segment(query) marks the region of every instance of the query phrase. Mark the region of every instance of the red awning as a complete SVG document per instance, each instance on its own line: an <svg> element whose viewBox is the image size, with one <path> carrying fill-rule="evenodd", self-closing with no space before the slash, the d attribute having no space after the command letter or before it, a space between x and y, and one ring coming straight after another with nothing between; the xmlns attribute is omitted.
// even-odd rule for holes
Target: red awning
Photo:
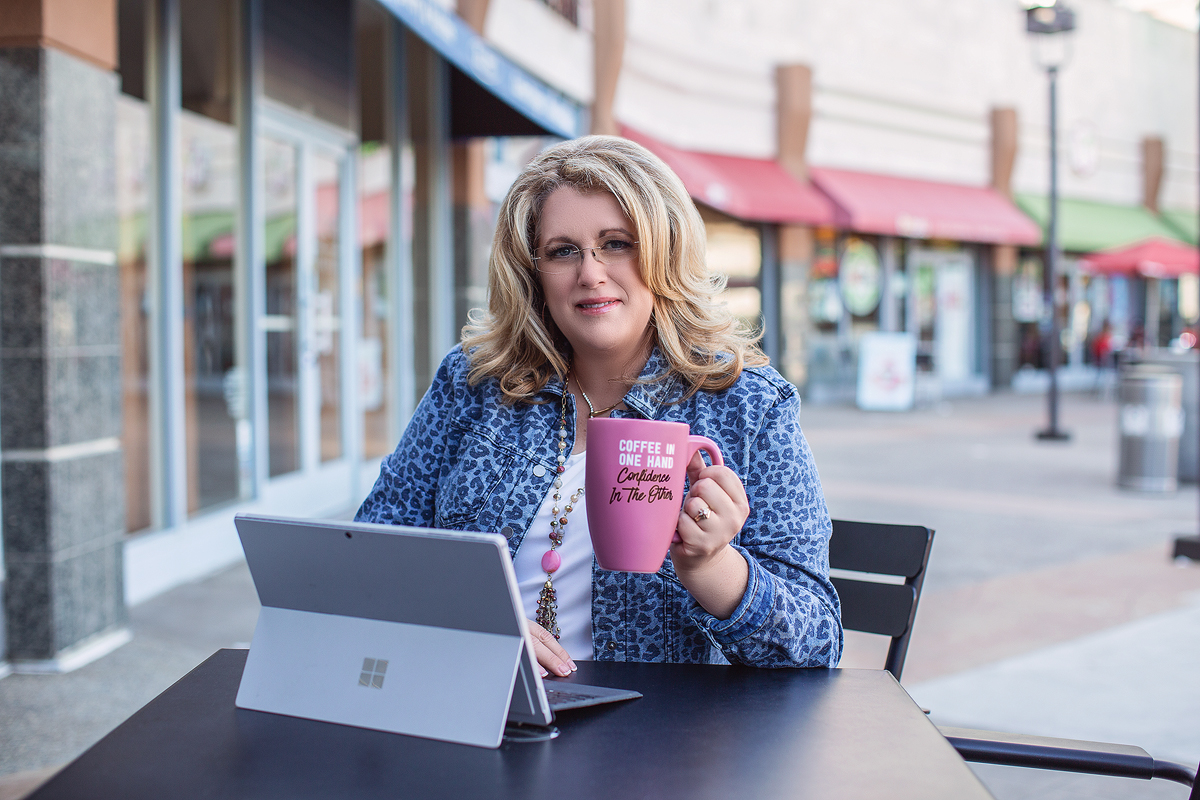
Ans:
<svg viewBox="0 0 1200 800"><path fill-rule="evenodd" d="M696 200L739 219L751 221L816 225L832 225L834 221L834 207L828 199L809 184L797 180L775 161L684 150L673 147L622 125L621 134L648 149L663 160L680 177L691 196Z"/></svg>
<svg viewBox="0 0 1200 800"><path fill-rule="evenodd" d="M957 241L1022 245L1037 245L1042 239L1040 227L1027 217L1009 200L991 188L944 183L825 168L811 168L811 177L814 184L832 198L839 208L838 226L858 232L901 236L920 239L944 239Z"/></svg>
<svg viewBox="0 0 1200 800"><path fill-rule="evenodd" d="M1095 273L1110 274L1138 274L1152 278L1176 278L1185 272L1200 273L1200 254L1195 247L1180 242L1154 237L1145 240L1134 245L1106 251L1089 256L1081 262L1083 268Z"/></svg>

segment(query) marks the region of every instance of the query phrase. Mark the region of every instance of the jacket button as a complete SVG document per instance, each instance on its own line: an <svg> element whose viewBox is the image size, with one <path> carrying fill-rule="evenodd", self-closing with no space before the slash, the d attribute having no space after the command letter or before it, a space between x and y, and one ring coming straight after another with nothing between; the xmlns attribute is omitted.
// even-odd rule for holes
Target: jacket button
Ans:
<svg viewBox="0 0 1200 800"><path fill-rule="evenodd" d="M542 464L538 464L534 466L532 471L535 476L540 478L546 474L546 468Z"/></svg>
<svg viewBox="0 0 1200 800"><path fill-rule="evenodd" d="M615 641L609 641L607 645L607 649L611 651L615 651L617 649L617 645Z"/></svg>
<svg viewBox="0 0 1200 800"><path fill-rule="evenodd" d="M511 526L506 525L500 530L500 534L506 538L511 538L513 531Z"/></svg>

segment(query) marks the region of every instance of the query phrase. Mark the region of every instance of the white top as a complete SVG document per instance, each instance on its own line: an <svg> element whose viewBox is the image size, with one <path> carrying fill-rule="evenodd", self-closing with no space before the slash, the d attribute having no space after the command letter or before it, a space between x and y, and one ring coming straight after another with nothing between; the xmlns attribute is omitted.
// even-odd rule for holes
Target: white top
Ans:
<svg viewBox="0 0 1200 800"><path fill-rule="evenodd" d="M563 560L559 570L553 574L553 583L557 596L557 616L561 634L560 643L572 659L590 660L593 656L591 621L593 550L587 522L585 497L581 495L567 516L568 522L564 529L563 543L555 550ZM536 619L538 596L546 580L546 575L541 566L541 558L552 546L549 540L553 487L543 502L513 561L522 601L527 618ZM561 516L572 495L584 485L586 452L568 456L562 476L559 505Z"/></svg>

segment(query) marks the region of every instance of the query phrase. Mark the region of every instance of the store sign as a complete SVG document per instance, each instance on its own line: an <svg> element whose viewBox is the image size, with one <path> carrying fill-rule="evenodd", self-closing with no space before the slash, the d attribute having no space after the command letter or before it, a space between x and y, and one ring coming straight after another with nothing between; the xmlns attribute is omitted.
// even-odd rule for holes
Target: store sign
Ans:
<svg viewBox="0 0 1200 800"><path fill-rule="evenodd" d="M915 392L916 338L912 334L873 332L863 334L859 343L859 363L856 405L865 410L906 410L913 407Z"/></svg>
<svg viewBox="0 0 1200 800"><path fill-rule="evenodd" d="M843 302L848 311L855 316L866 316L873 312L879 304L882 285L882 273L878 252L871 244L861 239L851 238L846 242L839 265L839 287Z"/></svg>

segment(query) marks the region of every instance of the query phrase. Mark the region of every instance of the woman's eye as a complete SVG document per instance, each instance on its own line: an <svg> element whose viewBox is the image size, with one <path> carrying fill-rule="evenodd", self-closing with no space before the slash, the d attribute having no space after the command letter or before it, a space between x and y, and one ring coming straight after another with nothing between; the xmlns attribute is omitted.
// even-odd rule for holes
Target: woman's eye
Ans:
<svg viewBox="0 0 1200 800"><path fill-rule="evenodd" d="M578 249L570 245L560 245L551 247L546 250L546 257L553 260L564 260L573 258L578 251Z"/></svg>
<svg viewBox="0 0 1200 800"><path fill-rule="evenodd" d="M610 240L603 243L601 248L604 252L611 253L620 253L628 251L633 245L629 242L622 240Z"/></svg>

